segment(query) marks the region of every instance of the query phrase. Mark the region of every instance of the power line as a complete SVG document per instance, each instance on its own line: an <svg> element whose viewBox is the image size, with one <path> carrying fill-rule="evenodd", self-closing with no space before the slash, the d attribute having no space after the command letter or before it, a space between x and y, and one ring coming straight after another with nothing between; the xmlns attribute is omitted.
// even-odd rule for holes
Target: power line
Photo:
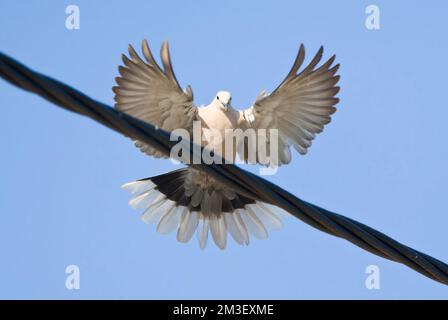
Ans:
<svg viewBox="0 0 448 320"><path fill-rule="evenodd" d="M347 240L369 252L387 259L404 264L427 277L444 284L448 285L448 265L443 262L400 243L380 232L359 222L339 214L334 213L302 200L274 184L256 175L230 164L220 165L190 164L196 169L206 172L224 184L247 197L273 204L285 210L304 222L324 232ZM65 109L88 117L130 138L144 142L169 156L171 148L178 141L170 141L170 133L156 128L152 125L130 116L93 99L65 84L42 74L37 73L10 57L0 52L0 76L9 82L20 88L37 94L49 101ZM190 152L192 157L195 149L191 144Z"/></svg>

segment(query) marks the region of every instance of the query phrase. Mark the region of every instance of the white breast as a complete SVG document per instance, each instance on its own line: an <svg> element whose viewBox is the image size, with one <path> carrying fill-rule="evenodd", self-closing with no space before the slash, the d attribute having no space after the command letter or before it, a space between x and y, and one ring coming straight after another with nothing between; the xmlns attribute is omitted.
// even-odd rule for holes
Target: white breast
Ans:
<svg viewBox="0 0 448 320"><path fill-rule="evenodd" d="M237 129L237 122L239 114L235 109L230 109L226 112L213 106L206 106L208 107L199 108L198 112L202 122L202 126L203 138L202 145L207 146L215 151L216 154L224 155L225 138L226 134L226 129ZM235 150L231 150L229 156L233 161L235 158Z"/></svg>

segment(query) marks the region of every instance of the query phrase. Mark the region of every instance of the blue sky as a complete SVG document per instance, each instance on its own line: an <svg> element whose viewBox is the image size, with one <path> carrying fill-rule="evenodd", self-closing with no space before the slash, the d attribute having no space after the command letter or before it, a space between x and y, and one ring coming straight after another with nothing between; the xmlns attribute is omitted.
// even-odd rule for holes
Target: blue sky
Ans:
<svg viewBox="0 0 448 320"><path fill-rule="evenodd" d="M142 1L0 1L0 50L18 59L33 68L61 80L106 103L113 105L113 87L121 55L130 43L138 47L142 39L147 38L155 54L164 39L169 39L175 72L181 85L192 84L197 104L207 104L220 88L232 91L234 105L242 108L250 105L261 89L273 90L288 72L300 43L304 43L310 56L323 44L327 57L336 52L341 75L338 111L305 157L294 155L293 162L268 179L304 199L372 226L404 243L448 262L447 239L448 211L445 200L448 169L446 83L448 46L445 38L447 5L440 2L424 5L411 1L348 1L344 2L326 1L166 1L162 2ZM157 160L144 156L126 138L90 120L57 108L40 98L0 81L0 104L2 114L0 172L0 298L53 298L246 299L353 298L357 299L448 298L448 289L403 266L374 256L345 241L322 233L291 217L286 219L282 230L273 232L268 241L254 240L247 248L231 243L224 252L210 245L202 252L196 242L178 244L174 234L162 236L140 221L139 214L127 205L128 195L118 187L124 182L165 172L176 168L169 161ZM65 7L70 4L77 4L81 11L81 29L72 31L65 28ZM367 30L365 9L371 3L381 9L381 30ZM80 290L67 290L65 268L72 263L80 267L81 285ZM377 265L380 269L381 289L368 291L365 286L367 265Z"/></svg>

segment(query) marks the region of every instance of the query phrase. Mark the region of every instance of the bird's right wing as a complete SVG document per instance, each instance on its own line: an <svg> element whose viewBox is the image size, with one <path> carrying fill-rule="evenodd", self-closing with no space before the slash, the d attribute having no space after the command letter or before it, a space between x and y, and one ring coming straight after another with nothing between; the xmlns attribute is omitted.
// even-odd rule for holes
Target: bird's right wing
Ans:
<svg viewBox="0 0 448 320"><path fill-rule="evenodd" d="M168 43L164 42L161 49L162 70L153 57L146 40L142 42L142 51L146 61L141 59L132 46L129 46L130 59L122 55L124 66L119 66L119 72L121 76L116 78L117 86L113 87L116 102L115 108L132 116L161 128L167 131L171 131L175 129L187 129L191 133L193 121L197 119L197 109L193 102L193 92L189 85L184 92L180 87L174 74L169 53ZM165 157L162 153L142 142L136 140L135 145L147 154L156 157Z"/></svg>

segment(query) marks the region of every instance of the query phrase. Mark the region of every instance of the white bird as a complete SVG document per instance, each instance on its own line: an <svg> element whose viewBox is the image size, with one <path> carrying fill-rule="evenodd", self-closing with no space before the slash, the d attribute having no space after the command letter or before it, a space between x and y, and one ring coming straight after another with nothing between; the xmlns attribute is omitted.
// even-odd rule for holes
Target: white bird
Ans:
<svg viewBox="0 0 448 320"><path fill-rule="evenodd" d="M161 50L162 69L154 58L145 39L142 44L143 59L129 46L130 59L123 55L124 66L119 67L120 77L115 78L118 85L113 88L116 103L114 108L168 131L183 128L192 134L194 121L200 121L204 130L215 130L225 137L225 129L278 129L278 154L270 158L276 159L276 166L291 163L291 146L301 154L305 154L316 134L320 133L336 110L339 75L335 75L340 65L333 65L335 55L317 68L323 53L322 46L310 63L299 72L305 57L305 48L301 45L293 66L284 80L271 94L261 93L250 108L239 111L232 108L230 92L219 91L208 106L197 108L193 102L193 91L189 85L183 91L177 81L172 68L167 41L163 43ZM177 239L181 242L188 242L197 231L200 248L205 248L209 232L218 247L224 249L227 245L227 231L238 244L249 244L249 234L261 239L268 238L268 229L281 227L281 221L271 205L250 199L226 187L211 177L197 170L188 167L157 176L127 183L122 186L134 195L129 204L135 208L143 208L142 220L148 223L155 222L159 233L165 234L177 229ZM162 153L137 140L135 145L150 156L165 157ZM215 142L210 136L201 143L218 151L225 141ZM249 163L247 142L238 150L240 158ZM254 162L260 162L257 156Z"/></svg>

